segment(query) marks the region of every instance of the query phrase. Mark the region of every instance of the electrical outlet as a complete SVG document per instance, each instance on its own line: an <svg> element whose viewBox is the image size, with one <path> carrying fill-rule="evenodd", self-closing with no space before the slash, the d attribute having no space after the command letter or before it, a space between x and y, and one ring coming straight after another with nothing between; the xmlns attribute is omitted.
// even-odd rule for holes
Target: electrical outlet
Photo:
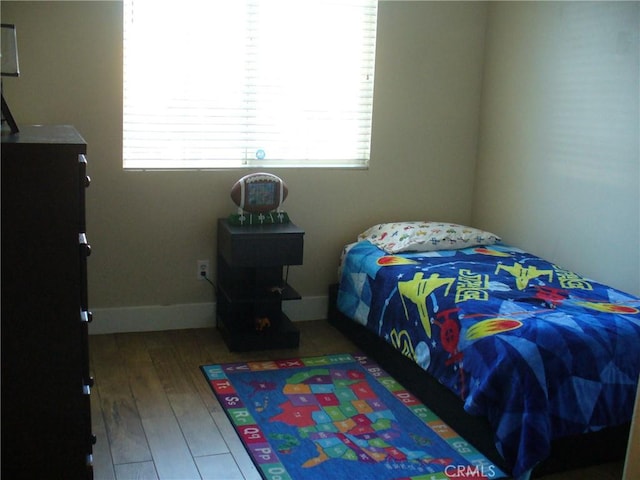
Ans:
<svg viewBox="0 0 640 480"><path fill-rule="evenodd" d="M209 260L207 259L205 260L197 260L197 278L200 280L205 280L205 278L210 278L209 273Z"/></svg>

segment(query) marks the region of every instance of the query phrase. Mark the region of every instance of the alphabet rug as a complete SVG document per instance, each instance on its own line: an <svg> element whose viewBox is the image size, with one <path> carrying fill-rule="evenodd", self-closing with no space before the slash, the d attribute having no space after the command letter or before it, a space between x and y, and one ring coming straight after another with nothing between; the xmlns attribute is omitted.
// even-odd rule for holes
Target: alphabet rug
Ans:
<svg viewBox="0 0 640 480"><path fill-rule="evenodd" d="M262 476L267 480L385 479L392 480L500 479L508 477L471 445L445 424L429 409L368 357L360 354L340 354L316 357L296 358L273 361L207 365L201 368L212 389Z"/></svg>

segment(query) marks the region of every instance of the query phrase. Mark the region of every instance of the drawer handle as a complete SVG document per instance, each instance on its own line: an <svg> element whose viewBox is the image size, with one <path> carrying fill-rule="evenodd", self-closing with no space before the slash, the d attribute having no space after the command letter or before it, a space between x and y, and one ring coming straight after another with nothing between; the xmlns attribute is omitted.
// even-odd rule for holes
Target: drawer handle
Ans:
<svg viewBox="0 0 640 480"><path fill-rule="evenodd" d="M91 323L93 319L93 316L92 312L88 311L81 311L81 321L87 323Z"/></svg>
<svg viewBox="0 0 640 480"><path fill-rule="evenodd" d="M85 233L80 233L79 236L79 243L82 248L83 248L84 252L84 253L87 257L90 256L91 252L91 248L90 244L89 244Z"/></svg>
<svg viewBox="0 0 640 480"><path fill-rule="evenodd" d="M88 381L84 384L83 385L83 394L90 396L91 394L91 389L94 385L95 382L93 377L89 377Z"/></svg>
<svg viewBox="0 0 640 480"><path fill-rule="evenodd" d="M85 180L84 184L85 188L87 188L89 187L91 183L91 179L89 175L85 176Z"/></svg>

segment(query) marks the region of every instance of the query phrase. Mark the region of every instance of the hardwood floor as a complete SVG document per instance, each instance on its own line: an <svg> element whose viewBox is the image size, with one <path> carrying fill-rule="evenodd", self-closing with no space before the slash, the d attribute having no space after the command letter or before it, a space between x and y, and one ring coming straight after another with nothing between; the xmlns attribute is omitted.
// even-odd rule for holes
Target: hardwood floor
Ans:
<svg viewBox="0 0 640 480"><path fill-rule="evenodd" d="M93 429L98 439L94 449L94 480L255 480L260 477L201 373L198 366L205 364L318 355L358 351L355 346L324 320L296 323L301 332L300 349L236 353L229 352L216 329L198 329L135 333L96 335L90 337L91 364L95 382L91 397ZM622 477L622 464L616 463L547 476L543 480L614 480Z"/></svg>

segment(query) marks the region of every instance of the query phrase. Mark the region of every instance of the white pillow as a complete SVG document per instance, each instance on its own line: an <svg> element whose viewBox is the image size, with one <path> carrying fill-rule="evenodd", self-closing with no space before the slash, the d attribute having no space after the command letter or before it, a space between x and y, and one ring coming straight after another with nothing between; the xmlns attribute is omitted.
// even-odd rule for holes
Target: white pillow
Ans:
<svg viewBox="0 0 640 480"><path fill-rule="evenodd" d="M358 241L367 240L388 253L396 253L408 251L423 251L452 250L481 245L490 245L498 242L502 239L493 233L466 226L451 223L414 221L409 222L384 223L373 226L358 236Z"/></svg>

